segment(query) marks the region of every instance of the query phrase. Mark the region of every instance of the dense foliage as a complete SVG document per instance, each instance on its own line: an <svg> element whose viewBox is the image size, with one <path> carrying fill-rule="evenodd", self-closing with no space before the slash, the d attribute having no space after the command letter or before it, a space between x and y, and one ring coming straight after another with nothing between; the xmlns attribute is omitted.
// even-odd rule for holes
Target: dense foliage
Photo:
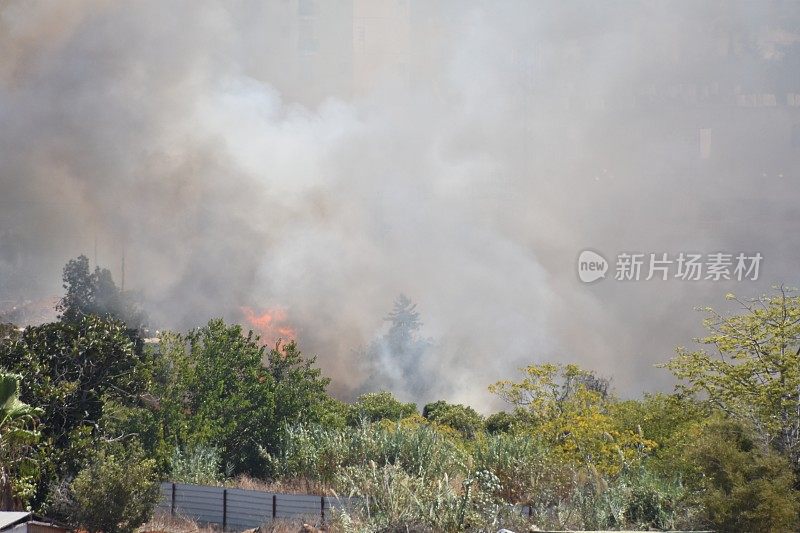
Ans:
<svg viewBox="0 0 800 533"><path fill-rule="evenodd" d="M112 401L121 405L136 406L147 387L144 358L137 351L123 324L114 320L88 315L75 322L62 321L28 328L15 340L0 343L0 367L21 375L20 388L20 400L41 409L41 435L40 450L43 454L41 465L42 474L34 500L38 504L44 501L48 485L55 480L74 476L88 456L105 437L103 418L105 406Z"/></svg>
<svg viewBox="0 0 800 533"><path fill-rule="evenodd" d="M65 321L78 321L85 316L94 315L101 317L110 317L121 321L133 330L137 330L146 324L146 316L135 304L131 294L125 292L117 287L109 270L96 267L92 272L87 256L81 256L69 261L63 271L63 286L66 292L56 307L61 313L60 318Z"/></svg>
<svg viewBox="0 0 800 533"><path fill-rule="evenodd" d="M398 400L390 393L385 391L374 393L368 393L360 396L350 409L348 415L348 421L351 425L364 421L392 420L397 421L410 416L417 412L417 406L413 403L404 403Z"/></svg>
<svg viewBox="0 0 800 533"><path fill-rule="evenodd" d="M484 416L471 407L438 400L419 409L386 391L364 393L349 405L328 395L329 380L294 342L268 347L254 333L218 319L185 333L161 332L156 341L143 339L143 316L103 269L90 270L84 257L70 262L64 272L66 293L58 322L18 330L9 324L0 327L0 498L3 508L31 508L63 519L90 532L129 533L150 517L159 479L208 484L227 483L240 475L267 481L298 481L333 495L358 497L350 508L334 515L334 525L343 531L486 531L500 528L711 529L722 531L791 531L800 528L800 458L800 298L786 290L751 301L738 300L742 312L728 316L708 310L710 335L700 341L714 351L678 349L676 358L665 364L681 380L676 394L652 394L639 399L619 400L604 377L570 364L531 364L516 377L489 386L509 409ZM411 352L420 358L432 344L416 336L421 322L413 303L403 296L395 303L380 353Z"/></svg>
<svg viewBox="0 0 800 533"><path fill-rule="evenodd" d="M52 510L66 521L90 533L131 533L149 518L158 499L159 489L155 461L144 457L137 447L126 449L117 449L118 453L103 450L96 454L71 482L65 483L56 491Z"/></svg>
<svg viewBox="0 0 800 533"><path fill-rule="evenodd" d="M738 303L744 312L733 316L723 316L710 308L706 308L708 315L705 324L711 334L700 340L703 345L711 347L712 351L678 349L678 356L665 365L684 381L683 390L690 393L701 392L718 409L752 427L763 441L789 457L794 465L800 464L800 298L781 287L780 294L744 301L729 293L727 298Z"/></svg>
<svg viewBox="0 0 800 533"><path fill-rule="evenodd" d="M12 509L22 500L29 498L38 472L38 466L32 453L32 447L38 441L39 435L35 425L41 411L19 400L20 376L0 371L0 509Z"/></svg>
<svg viewBox="0 0 800 533"><path fill-rule="evenodd" d="M320 421L323 416L325 391L328 381L313 364L313 360L304 359L294 343L267 350L250 331L246 335L238 325L230 326L219 320L212 320L208 325L183 335L169 333L162 336L153 390L158 400L163 436L184 451L200 445L212 446L219 451L221 464L232 474L269 475L263 451L276 451L280 428L287 423Z"/></svg>

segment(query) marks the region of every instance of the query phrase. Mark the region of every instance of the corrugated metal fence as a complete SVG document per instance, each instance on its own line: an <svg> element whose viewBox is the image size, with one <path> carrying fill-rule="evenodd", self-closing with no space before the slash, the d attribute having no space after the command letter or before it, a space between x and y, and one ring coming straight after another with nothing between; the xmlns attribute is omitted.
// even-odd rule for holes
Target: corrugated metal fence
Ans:
<svg viewBox="0 0 800 533"><path fill-rule="evenodd" d="M193 519L201 523L221 525L224 530L240 531L256 527L276 519L307 518L311 521L320 520L324 522L332 509L350 507L359 500L355 498L341 498L313 495L274 493L253 490L164 482L160 486L161 496L160 501L156 508L157 512ZM515 505L515 510L529 516L531 507Z"/></svg>
<svg viewBox="0 0 800 533"><path fill-rule="evenodd" d="M312 495L274 493L252 490L165 482L160 485L161 497L156 512L193 519L201 523L221 525L224 530L240 531L257 527L276 519L306 518L310 521L325 521L333 509L350 507L358 502L357 498L341 498ZM526 506L514 506L519 513L530 514L530 508Z"/></svg>
<svg viewBox="0 0 800 533"><path fill-rule="evenodd" d="M306 518L310 523L318 520L325 521L332 509L348 507L359 501L355 498L340 498L311 495L271 493L260 491L165 482L161 484L161 499L156 509L159 512L193 519L202 523L220 525L224 530L239 531L257 527L276 519ZM529 506L513 505L515 511L530 516L532 511ZM700 532L672 532L675 533L714 533L709 531Z"/></svg>
<svg viewBox="0 0 800 533"><path fill-rule="evenodd" d="M323 521L333 508L350 505L350 500L323 496L273 493L251 490L165 482L161 484L161 499L155 511L193 519L199 522L220 525L223 529L239 531L257 527L272 520L278 519L307 517L311 519Z"/></svg>

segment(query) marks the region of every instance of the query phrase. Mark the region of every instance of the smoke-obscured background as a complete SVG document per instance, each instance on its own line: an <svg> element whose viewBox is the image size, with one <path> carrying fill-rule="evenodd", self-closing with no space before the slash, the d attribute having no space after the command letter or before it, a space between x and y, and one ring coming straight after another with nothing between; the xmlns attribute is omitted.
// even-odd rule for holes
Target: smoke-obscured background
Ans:
<svg viewBox="0 0 800 533"><path fill-rule="evenodd" d="M531 362L572 360L609 377L623 396L672 386L667 372L652 367L701 332L694 305L722 305L725 292L752 297L779 283L798 284L800 205L800 5L795 2L679 2L340 0L65 2L4 0L0 5L0 306L34 308L60 294L60 270L68 259L83 253L121 278L124 255L125 290L137 290L156 328L193 328L215 315L242 321L249 309L282 311L305 352L316 354L340 396L386 387L417 400L442 397L483 407L486 385ZM662 281L579 283L574 264L583 248L597 249L610 258L621 252L762 252L764 260L758 282ZM361 359L387 327L384 319L400 292L417 303L429 347L413 374L370 373ZM408 381L426 375L424 391Z"/></svg>

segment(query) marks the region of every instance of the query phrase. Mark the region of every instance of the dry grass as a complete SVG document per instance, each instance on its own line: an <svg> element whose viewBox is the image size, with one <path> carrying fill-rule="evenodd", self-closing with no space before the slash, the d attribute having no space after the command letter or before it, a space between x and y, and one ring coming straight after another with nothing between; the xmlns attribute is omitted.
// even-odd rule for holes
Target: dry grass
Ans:
<svg viewBox="0 0 800 533"><path fill-rule="evenodd" d="M168 513L157 513L150 520L138 529L138 533L219 533L221 528L210 525L202 525L192 519L179 516L173 516Z"/></svg>
<svg viewBox="0 0 800 533"><path fill-rule="evenodd" d="M217 526L200 524L194 520L178 516L172 516L166 513L156 513L152 519L138 529L136 533L222 533L221 527ZM263 524L255 533L333 533L323 526L309 519L298 518L291 520L277 520Z"/></svg>
<svg viewBox="0 0 800 533"><path fill-rule="evenodd" d="M264 480L250 477L245 475L238 476L240 477L206 485L249 490L254 490L273 493L284 494L308 494L324 496L333 496L334 492L326 484L305 478L296 478L276 480Z"/></svg>
<svg viewBox="0 0 800 533"><path fill-rule="evenodd" d="M226 487L277 493L294 494L310 494L330 496L333 494L332 490L325 484L305 478L298 478L279 480L262 480L248 477L244 475L224 483Z"/></svg>

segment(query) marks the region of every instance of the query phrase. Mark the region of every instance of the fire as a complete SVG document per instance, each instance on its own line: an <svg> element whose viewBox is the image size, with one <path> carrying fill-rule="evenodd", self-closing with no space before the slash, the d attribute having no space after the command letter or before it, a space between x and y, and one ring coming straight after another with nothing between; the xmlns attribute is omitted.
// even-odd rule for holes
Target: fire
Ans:
<svg viewBox="0 0 800 533"><path fill-rule="evenodd" d="M297 335L296 330L288 323L286 311L279 307L269 308L259 312L250 307L242 307L241 310L244 315L246 321L253 331L259 335L262 342L270 346L279 342L284 343L296 339Z"/></svg>

